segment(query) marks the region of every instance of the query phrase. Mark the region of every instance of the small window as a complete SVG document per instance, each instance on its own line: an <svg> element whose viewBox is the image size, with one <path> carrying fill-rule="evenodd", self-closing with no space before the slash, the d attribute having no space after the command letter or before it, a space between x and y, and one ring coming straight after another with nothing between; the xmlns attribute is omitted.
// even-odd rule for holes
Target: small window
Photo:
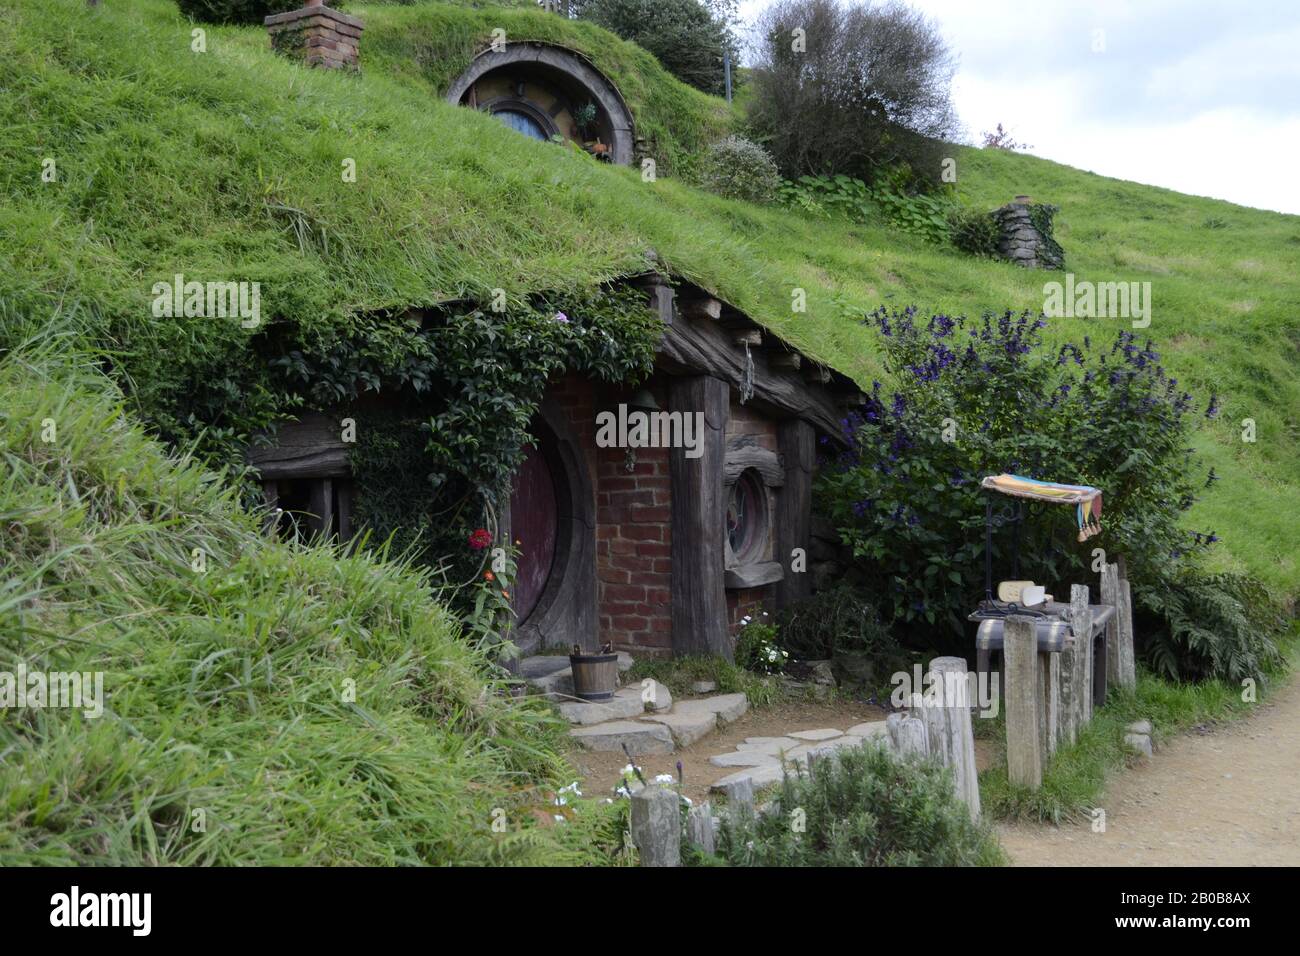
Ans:
<svg viewBox="0 0 1300 956"><path fill-rule="evenodd" d="M268 506L280 509L277 529L283 537L296 539L304 542L321 537L337 537L345 541L353 536L352 507L352 482L346 478L295 478L264 482L264 490Z"/></svg>
<svg viewBox="0 0 1300 956"><path fill-rule="evenodd" d="M744 564L762 559L767 536L766 491L756 471L749 469L741 473L731 488L726 513L726 528L729 557L728 564Z"/></svg>

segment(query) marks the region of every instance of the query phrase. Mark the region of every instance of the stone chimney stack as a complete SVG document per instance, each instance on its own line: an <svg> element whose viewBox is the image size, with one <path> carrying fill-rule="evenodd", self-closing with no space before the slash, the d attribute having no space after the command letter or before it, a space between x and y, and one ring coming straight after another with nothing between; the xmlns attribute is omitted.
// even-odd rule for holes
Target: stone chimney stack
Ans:
<svg viewBox="0 0 1300 956"><path fill-rule="evenodd" d="M1042 232L1031 214L1031 201L1028 195L1018 195L1012 202L996 210L992 214L999 230L998 251L1002 256L1023 267L1032 268L1059 269L1064 265L1063 251L1051 236ZM1055 211L1054 207L1046 207L1050 224L1050 213Z"/></svg>
<svg viewBox="0 0 1300 956"><path fill-rule="evenodd" d="M264 21L271 38L272 47L276 52L301 58L307 65L359 71L358 46L363 27L363 21L323 5L323 0L305 0L305 5L299 9L266 17Z"/></svg>

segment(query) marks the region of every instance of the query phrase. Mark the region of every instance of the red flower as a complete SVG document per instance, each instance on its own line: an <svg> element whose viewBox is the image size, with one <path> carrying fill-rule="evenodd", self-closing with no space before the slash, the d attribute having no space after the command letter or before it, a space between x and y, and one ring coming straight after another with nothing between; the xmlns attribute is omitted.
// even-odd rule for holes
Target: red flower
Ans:
<svg viewBox="0 0 1300 956"><path fill-rule="evenodd" d="M486 530L481 528L475 530L469 535L468 542L470 547L475 550L481 550L489 546L492 541L492 535Z"/></svg>

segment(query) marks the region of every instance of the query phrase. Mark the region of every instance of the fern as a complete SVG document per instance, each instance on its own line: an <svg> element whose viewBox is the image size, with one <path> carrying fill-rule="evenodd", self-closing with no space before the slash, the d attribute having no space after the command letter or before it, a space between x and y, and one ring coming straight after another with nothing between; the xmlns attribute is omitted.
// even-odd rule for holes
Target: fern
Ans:
<svg viewBox="0 0 1300 956"><path fill-rule="evenodd" d="M1161 577L1139 588L1134 595L1139 613L1139 650L1155 673L1177 680L1223 679L1234 683L1248 677L1258 679L1281 662L1276 640L1286 626L1286 616L1280 605L1257 579L1241 574L1188 572L1176 576Z"/></svg>

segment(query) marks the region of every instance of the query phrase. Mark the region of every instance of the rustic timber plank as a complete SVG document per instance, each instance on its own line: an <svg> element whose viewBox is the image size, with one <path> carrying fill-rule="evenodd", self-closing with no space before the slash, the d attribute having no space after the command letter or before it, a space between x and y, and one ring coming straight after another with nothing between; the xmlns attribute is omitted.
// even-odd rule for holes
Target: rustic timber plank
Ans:
<svg viewBox="0 0 1300 956"><path fill-rule="evenodd" d="M729 390L726 382L711 376L697 375L672 378L669 390L670 411L688 414L703 412L705 426L698 458L687 458L682 448L672 449L669 461L672 500L671 535L672 639L674 654L718 655L732 660L733 648L726 626L727 615L724 576L724 523L720 518L727 508L723 479L725 460L725 430L729 412Z"/></svg>

